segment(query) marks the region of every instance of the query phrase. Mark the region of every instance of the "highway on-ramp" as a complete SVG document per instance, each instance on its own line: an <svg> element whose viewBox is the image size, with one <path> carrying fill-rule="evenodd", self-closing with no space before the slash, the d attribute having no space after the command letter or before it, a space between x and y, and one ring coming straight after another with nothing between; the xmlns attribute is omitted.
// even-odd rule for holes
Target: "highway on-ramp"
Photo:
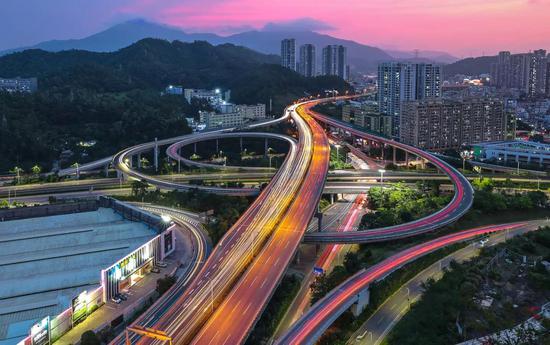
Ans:
<svg viewBox="0 0 550 345"><path fill-rule="evenodd" d="M328 139L324 131L309 115L309 108L319 102L315 101L290 107L291 115L298 129L299 147L298 151L302 156L293 175L293 180L297 181L299 186L291 205L265 246L233 289L229 295L217 309L194 339L192 344L239 344L244 342L280 281L301 240L310 220L316 211L328 170L329 156L330 149L328 143Z"/></svg>
<svg viewBox="0 0 550 345"><path fill-rule="evenodd" d="M455 193L450 203L439 211L426 217L401 225L355 232L309 233L304 238L304 242L325 243L363 243L384 241L403 238L434 230L457 220L468 211L473 202L473 189L467 179L452 166L431 154L417 148L382 137L366 133L347 124L324 115L312 112L312 116L318 121L332 127L338 128L356 137L368 140L374 140L403 150L425 159L448 176L455 187Z"/></svg>
<svg viewBox="0 0 550 345"><path fill-rule="evenodd" d="M365 270L360 271L335 288L308 310L282 337L277 340L276 344L293 345L300 345L313 344L333 322L357 300L359 295L372 283L385 277L394 271L415 260L436 250L452 244L471 239L481 235L524 227L527 223L511 223L513 224L495 225L472 229L444 236L412 247L392 256Z"/></svg>

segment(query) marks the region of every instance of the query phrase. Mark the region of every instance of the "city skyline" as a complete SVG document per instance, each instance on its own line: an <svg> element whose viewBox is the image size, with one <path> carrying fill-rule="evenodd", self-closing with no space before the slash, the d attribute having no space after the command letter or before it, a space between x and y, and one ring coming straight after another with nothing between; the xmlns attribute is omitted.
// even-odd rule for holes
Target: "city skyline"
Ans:
<svg viewBox="0 0 550 345"><path fill-rule="evenodd" d="M527 0L488 1L461 0L459 4L444 4L432 1L386 2L375 1L363 2L354 0L343 7L337 3L302 1L298 3L285 0L276 4L263 1L232 0L186 1L166 1L161 4L146 0L126 0L113 3L105 1L88 2L63 0L54 6L48 3L32 0L24 4L13 1L4 2L0 7L7 17L0 25L0 30L13 33L2 39L0 49L10 49L54 39L82 38L129 19L141 18L176 27L188 32L211 32L224 35L251 30L311 30L388 50L411 50L415 49L444 51L459 57L487 55L495 55L500 51L525 52L541 48L550 48L550 27L546 24L550 18L550 2ZM26 19L30 24L13 29L18 22ZM353 20L353 18L371 18L368 20ZM465 38L457 41L456 36ZM434 31L434 26L442 29Z"/></svg>

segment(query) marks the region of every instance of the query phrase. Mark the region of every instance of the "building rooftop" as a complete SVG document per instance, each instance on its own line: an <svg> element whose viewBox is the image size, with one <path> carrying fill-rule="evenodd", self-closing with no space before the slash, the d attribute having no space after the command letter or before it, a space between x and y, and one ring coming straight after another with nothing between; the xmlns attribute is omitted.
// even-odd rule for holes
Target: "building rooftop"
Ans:
<svg viewBox="0 0 550 345"><path fill-rule="evenodd" d="M96 211L0 222L0 344L16 343L15 338L28 334L29 325L48 315L57 315L71 305L71 300L81 292L97 287L100 282L100 271L131 252L155 236L156 232L145 224L127 220L110 208L100 208Z"/></svg>

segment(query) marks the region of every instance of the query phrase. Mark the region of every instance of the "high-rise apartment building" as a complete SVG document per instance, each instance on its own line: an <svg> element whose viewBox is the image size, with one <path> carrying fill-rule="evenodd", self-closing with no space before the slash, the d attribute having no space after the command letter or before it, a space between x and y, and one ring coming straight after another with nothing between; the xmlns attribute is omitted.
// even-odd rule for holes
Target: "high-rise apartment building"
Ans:
<svg viewBox="0 0 550 345"><path fill-rule="evenodd" d="M350 123L363 128L369 131L378 133L388 137L391 136L391 116L378 113L378 107L377 102L373 101L356 102L350 101L343 106L342 111L342 121Z"/></svg>
<svg viewBox="0 0 550 345"><path fill-rule="evenodd" d="M316 50L314 45L310 44L305 44L300 47L299 51L300 57L298 72L307 77L314 77L316 74Z"/></svg>
<svg viewBox="0 0 550 345"><path fill-rule="evenodd" d="M547 94L549 85L547 76L549 60L544 49L540 49L531 53L511 54L507 51L500 52L497 58L497 62L491 66L492 84L499 88L511 88L518 89L523 93L532 97Z"/></svg>
<svg viewBox="0 0 550 345"><path fill-rule="evenodd" d="M392 116L392 136L399 139L401 106L403 101L409 101L441 97L441 66L432 64L416 63L385 62L378 66L378 98L379 112L383 114Z"/></svg>
<svg viewBox="0 0 550 345"><path fill-rule="evenodd" d="M545 49L540 49L534 51L530 56L528 84L528 88L527 92L529 96L544 95L546 94L547 84L547 75L548 61Z"/></svg>
<svg viewBox="0 0 550 345"><path fill-rule="evenodd" d="M329 45L323 48L322 55L322 75L335 75L340 77L346 80L348 79L347 56L347 50L345 46L339 45Z"/></svg>
<svg viewBox="0 0 550 345"><path fill-rule="evenodd" d="M296 60L296 41L292 37L288 39L283 39L281 42L281 65L286 68L296 71L297 67Z"/></svg>
<svg viewBox="0 0 550 345"><path fill-rule="evenodd" d="M474 98L458 101L442 99L436 100L421 100L404 102L402 107L400 140L404 143L424 149L441 150L459 148L463 145L468 145L476 143L502 140L506 138L507 115L502 101L497 99L483 98Z"/></svg>

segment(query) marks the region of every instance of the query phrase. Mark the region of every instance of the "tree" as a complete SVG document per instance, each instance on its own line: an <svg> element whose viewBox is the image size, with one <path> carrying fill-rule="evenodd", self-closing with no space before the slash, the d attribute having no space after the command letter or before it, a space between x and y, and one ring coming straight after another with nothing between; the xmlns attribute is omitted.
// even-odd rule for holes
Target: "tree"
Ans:
<svg viewBox="0 0 550 345"><path fill-rule="evenodd" d="M165 276L164 278L160 278L157 280L157 284L156 291L161 295L168 291L172 285L176 282L176 278L173 276Z"/></svg>
<svg viewBox="0 0 550 345"><path fill-rule="evenodd" d="M99 339L95 333L91 330L88 330L83 333L82 332L80 343L82 345L101 345L101 343Z"/></svg>
<svg viewBox="0 0 550 345"><path fill-rule="evenodd" d="M352 274L356 272L362 268L361 262L356 252L348 252L345 256L345 258L343 264L345 268L348 273Z"/></svg>
<svg viewBox="0 0 550 345"><path fill-rule="evenodd" d="M33 175L37 176L42 172L42 168L38 165L34 165L31 169L31 170L33 174Z"/></svg>
<svg viewBox="0 0 550 345"><path fill-rule="evenodd" d="M149 188L149 184L144 180L137 180L132 182L132 195L138 197L144 197L148 188Z"/></svg>

